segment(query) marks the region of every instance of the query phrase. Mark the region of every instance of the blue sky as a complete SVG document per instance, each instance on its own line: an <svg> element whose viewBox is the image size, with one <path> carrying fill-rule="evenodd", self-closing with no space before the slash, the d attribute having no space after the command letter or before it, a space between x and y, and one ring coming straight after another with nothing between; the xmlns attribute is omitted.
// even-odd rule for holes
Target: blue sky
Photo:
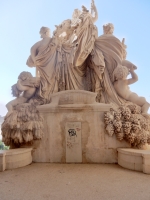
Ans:
<svg viewBox="0 0 150 200"><path fill-rule="evenodd" d="M0 1L0 28L1 32L0 43L0 67L1 71L0 86L0 115L4 116L6 112L5 104L14 98L11 95L11 85L16 83L19 73L23 71L30 71L34 76L35 70L26 66L26 61L30 53L30 47L40 39L39 30L42 26L46 26L50 28L52 33L54 26L60 24L63 20L71 18L73 10L76 8L81 8L82 4L86 6L90 9L91 0L52 0L12 0L5 1ZM100 36L102 33L102 25L109 22L113 23L115 27L114 35L120 39L125 38L128 52L127 59L129 60L138 66L138 70L136 71L139 77L139 81L131 86L131 90L137 93L141 96L145 96L150 103L150 29L149 21L150 19L150 0L144 0L95 0L99 15L99 19L96 23Z"/></svg>

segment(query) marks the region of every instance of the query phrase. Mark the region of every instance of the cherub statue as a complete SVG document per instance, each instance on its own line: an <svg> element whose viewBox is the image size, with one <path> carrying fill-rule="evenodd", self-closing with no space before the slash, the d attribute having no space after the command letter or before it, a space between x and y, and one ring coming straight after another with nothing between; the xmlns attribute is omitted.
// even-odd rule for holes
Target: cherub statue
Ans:
<svg viewBox="0 0 150 200"><path fill-rule="evenodd" d="M16 84L12 86L12 92L13 96L17 97L17 98L13 100L6 104L6 106L8 110L8 112L6 116L7 118L13 111L15 106L19 105L20 104L26 103L30 98L32 98L35 93L37 87L38 89L40 82L40 78L38 77L33 77L31 73L27 72L23 72L18 76L18 80Z"/></svg>
<svg viewBox="0 0 150 200"><path fill-rule="evenodd" d="M136 67L130 66L130 68L129 70L126 66L118 65L115 69L113 73L115 82L114 83L114 87L118 95L125 99L138 105L142 107L142 113L146 115L149 108L150 104L148 103L144 97L140 97L135 93L131 92L128 85L135 83L137 80L138 82L138 77L136 73L134 72L135 68ZM131 77L130 79L126 79L130 71Z"/></svg>

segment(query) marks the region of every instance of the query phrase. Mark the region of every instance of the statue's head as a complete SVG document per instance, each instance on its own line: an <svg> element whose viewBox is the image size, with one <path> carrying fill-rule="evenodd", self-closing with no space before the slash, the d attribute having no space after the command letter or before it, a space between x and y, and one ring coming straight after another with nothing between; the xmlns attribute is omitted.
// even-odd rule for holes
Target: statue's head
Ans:
<svg viewBox="0 0 150 200"><path fill-rule="evenodd" d="M61 25L62 29L65 29L63 30L70 28L71 26L71 20L69 19L65 20L64 20Z"/></svg>
<svg viewBox="0 0 150 200"><path fill-rule="evenodd" d="M18 79L24 80L29 79L33 77L31 73L29 72L27 72L23 71L23 73L22 71L18 77Z"/></svg>
<svg viewBox="0 0 150 200"><path fill-rule="evenodd" d="M47 27L41 27L40 32L39 32L41 36L41 38L50 37L50 29Z"/></svg>
<svg viewBox="0 0 150 200"><path fill-rule="evenodd" d="M87 9L83 4L82 7L82 12L89 12L89 10L87 10Z"/></svg>
<svg viewBox="0 0 150 200"><path fill-rule="evenodd" d="M112 23L108 23L108 24L103 25L103 30L104 34L113 34L114 30L114 25Z"/></svg>
<svg viewBox="0 0 150 200"><path fill-rule="evenodd" d="M72 19L74 19L78 18L81 13L82 12L78 9L74 9L73 16L72 14Z"/></svg>
<svg viewBox="0 0 150 200"><path fill-rule="evenodd" d="M113 73L114 81L116 80L123 79L124 79L128 76L129 72L128 68L126 66L118 65L115 69Z"/></svg>
<svg viewBox="0 0 150 200"><path fill-rule="evenodd" d="M60 36L64 37L64 34L65 36L68 32L69 30L70 32L71 26L71 20L69 19L65 20L59 25L60 26L55 25L56 29L53 33L55 36L59 36L60 38Z"/></svg>

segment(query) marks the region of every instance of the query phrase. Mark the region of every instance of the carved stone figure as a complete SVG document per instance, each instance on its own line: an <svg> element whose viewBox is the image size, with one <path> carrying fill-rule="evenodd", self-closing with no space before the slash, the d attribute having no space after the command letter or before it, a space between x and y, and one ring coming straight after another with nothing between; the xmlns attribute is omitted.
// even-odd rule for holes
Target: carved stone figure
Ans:
<svg viewBox="0 0 150 200"><path fill-rule="evenodd" d="M144 97L140 97L135 93L131 92L128 85L135 83L137 80L138 82L138 77L134 71L134 67L130 68L131 79L127 79L127 78L129 71L127 67L120 65L118 65L116 69L115 69L113 73L114 73L115 82L114 83L114 87L119 96L120 96L124 99L134 103L142 107L142 113L145 114L147 113L150 105L146 100Z"/></svg>
<svg viewBox="0 0 150 200"><path fill-rule="evenodd" d="M72 27L76 27L76 25L80 23L80 21L79 17L81 13L82 12L78 9L75 9L72 15L71 25Z"/></svg>
<svg viewBox="0 0 150 200"><path fill-rule="evenodd" d="M7 118L13 111L15 106L25 103L34 96L36 90L39 86L40 82L40 78L31 76L31 73L27 72L23 72L18 76L18 80L16 84L12 86L12 92L13 96L17 97L17 98L9 102L6 106L8 110L8 112L6 116Z"/></svg>
<svg viewBox="0 0 150 200"><path fill-rule="evenodd" d="M150 121L148 113L149 104L145 99L130 91L128 85L137 82L138 78L134 70L138 68L131 62L126 60L127 50L124 37L121 42L114 34L114 24L108 23L103 26L103 34L99 37L97 28L94 23L98 20L98 12L93 0L92 0L90 12L84 5L81 11L78 9L73 10L72 19L66 19L59 25L55 25L56 28L50 38L50 29L47 27L42 27L39 32L41 36L42 40L34 44L31 48L31 54L26 62L29 67L35 67L37 78L33 77L30 73L24 72L20 74L18 82L12 87L13 93L17 98L6 105L8 109L8 113L3 124L2 129L3 141L8 144L14 143L18 145L25 143L31 142L35 139L41 139L43 134L42 131L42 119L35 106L40 105L51 103L51 98L53 94L64 90L85 90L96 93L96 101L99 103L111 104L113 109L104 114L104 123L106 126L106 131L110 137L114 134L119 141L124 140L128 141L133 146L140 147L150 141ZM128 72L130 72L132 77L127 79Z"/></svg>
<svg viewBox="0 0 150 200"><path fill-rule="evenodd" d="M77 47L75 53L74 61L74 65L77 66L77 67L82 65L88 56L91 52L93 48L95 40L98 36L97 31L97 27L93 24L97 21L98 17L98 13L95 5L93 0L91 7L91 14L84 5L83 7L82 5L82 12L79 16L79 21L76 25L76 28L75 32L77 40L73 42L76 42ZM92 14L93 13L95 13L94 17Z"/></svg>
<svg viewBox="0 0 150 200"><path fill-rule="evenodd" d="M41 36L42 40L38 42L31 47L31 57L30 55L27 61L27 65L30 67L38 66L38 64L36 58L36 57L42 49L46 47L50 42L51 38L50 37L50 29L46 27L42 27L40 30L40 32L39 32ZM38 77L38 70L36 70L36 74Z"/></svg>
<svg viewBox="0 0 150 200"><path fill-rule="evenodd" d="M12 147L13 146L19 146L22 144L26 143L33 142L33 140L38 140L42 138L43 134L42 130L43 128L43 120L38 111L36 108L36 104L33 104L29 103L31 98L33 98L36 90L39 86L40 82L40 78L38 77L34 77L28 72L23 72L18 76L18 80L16 84L12 86L12 92L13 96L17 97L17 98L9 102L6 106L8 110L8 112L6 116L2 125L2 130L3 142L7 145Z"/></svg>
<svg viewBox="0 0 150 200"><path fill-rule="evenodd" d="M114 25L112 23L108 23L108 24L103 25L103 30L105 35L106 34L107 35L108 34L112 35L114 31Z"/></svg>

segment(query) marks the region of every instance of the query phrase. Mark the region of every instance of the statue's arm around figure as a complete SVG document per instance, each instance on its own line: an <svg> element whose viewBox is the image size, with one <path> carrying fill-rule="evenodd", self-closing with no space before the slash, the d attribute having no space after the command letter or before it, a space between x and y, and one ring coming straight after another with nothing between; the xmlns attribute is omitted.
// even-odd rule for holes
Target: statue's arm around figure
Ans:
<svg viewBox="0 0 150 200"><path fill-rule="evenodd" d="M133 65L129 70L131 75L131 77L132 78L128 79L128 85L132 84L138 81L138 77L136 73L134 71Z"/></svg>

